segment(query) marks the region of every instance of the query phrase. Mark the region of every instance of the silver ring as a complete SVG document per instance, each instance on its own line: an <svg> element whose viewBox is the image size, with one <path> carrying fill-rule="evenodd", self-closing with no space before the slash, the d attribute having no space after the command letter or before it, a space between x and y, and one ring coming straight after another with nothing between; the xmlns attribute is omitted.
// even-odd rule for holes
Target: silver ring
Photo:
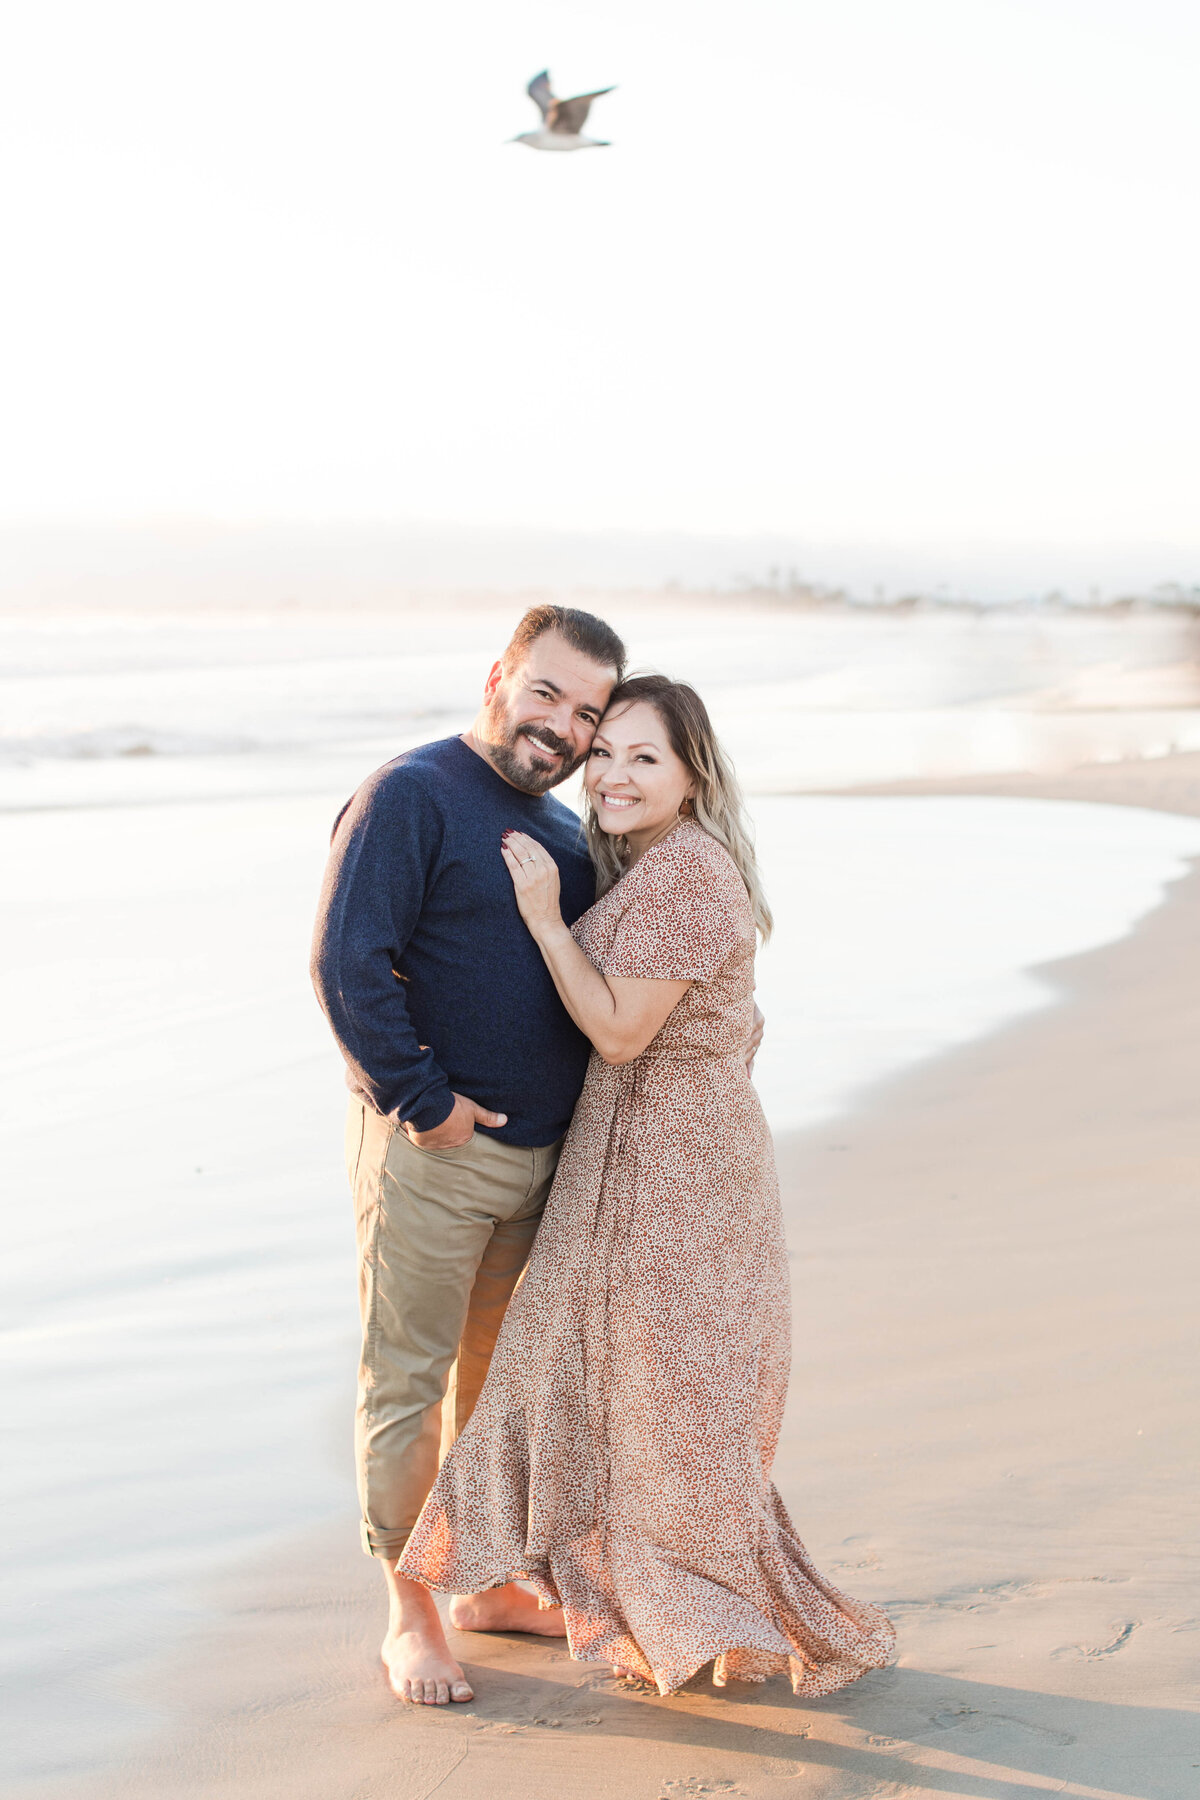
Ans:
<svg viewBox="0 0 1200 1800"><path fill-rule="evenodd" d="M524 859L520 859L522 865L530 864L531 863L535 863L536 859L531 857Z"/></svg>

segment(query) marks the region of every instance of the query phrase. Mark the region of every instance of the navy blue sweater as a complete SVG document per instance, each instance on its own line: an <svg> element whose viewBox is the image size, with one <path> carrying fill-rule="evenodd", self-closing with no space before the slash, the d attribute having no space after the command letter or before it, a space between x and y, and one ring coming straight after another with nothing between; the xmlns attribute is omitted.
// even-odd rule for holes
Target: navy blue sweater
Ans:
<svg viewBox="0 0 1200 1800"><path fill-rule="evenodd" d="M551 796L533 798L513 788L456 736L409 751L379 770L361 786L337 822L320 904L312 960L313 982L346 1062L349 1086L381 1113L424 1132L440 1124L452 1111L452 1089L509 1118L490 1134L514 1145L550 1144L565 1131L582 1085L590 1046L565 1013L543 960L517 909L510 876L501 856L501 833L509 826L533 836L553 855L561 871L563 917L570 925L594 900L595 878L575 814Z"/></svg>

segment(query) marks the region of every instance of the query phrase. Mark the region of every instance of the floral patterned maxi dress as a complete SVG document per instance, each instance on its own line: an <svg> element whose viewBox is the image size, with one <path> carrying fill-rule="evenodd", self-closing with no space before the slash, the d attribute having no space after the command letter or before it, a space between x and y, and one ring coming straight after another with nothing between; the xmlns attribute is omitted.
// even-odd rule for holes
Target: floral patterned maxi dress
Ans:
<svg viewBox="0 0 1200 1800"><path fill-rule="evenodd" d="M744 1061L751 1026L755 936L748 896L730 856L694 822L684 822L654 846L573 928L589 960L609 976L689 980L694 983L641 1057L614 1068L593 1055L526 1274L510 1305L478 1406L447 1458L398 1567L436 1590L475 1592L517 1577L529 1580L547 1603L562 1602L572 1655L627 1664L670 1693L713 1658L726 1678L755 1680L788 1669L797 1694L825 1695L888 1661L895 1635L885 1614L834 1589L811 1564L770 1479L789 1375L789 1283L771 1138Z"/></svg>

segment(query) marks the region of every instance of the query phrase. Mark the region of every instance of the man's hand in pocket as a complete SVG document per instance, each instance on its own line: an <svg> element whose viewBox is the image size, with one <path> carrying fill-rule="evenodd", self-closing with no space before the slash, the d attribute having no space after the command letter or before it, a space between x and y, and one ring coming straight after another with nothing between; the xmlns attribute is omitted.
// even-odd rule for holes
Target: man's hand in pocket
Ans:
<svg viewBox="0 0 1200 1800"><path fill-rule="evenodd" d="M445 1120L431 1130L419 1132L406 1123L404 1128L413 1143L418 1147L434 1150L461 1147L471 1140L477 1125L497 1127L507 1123L507 1115L486 1110L464 1095L453 1093L454 1108Z"/></svg>

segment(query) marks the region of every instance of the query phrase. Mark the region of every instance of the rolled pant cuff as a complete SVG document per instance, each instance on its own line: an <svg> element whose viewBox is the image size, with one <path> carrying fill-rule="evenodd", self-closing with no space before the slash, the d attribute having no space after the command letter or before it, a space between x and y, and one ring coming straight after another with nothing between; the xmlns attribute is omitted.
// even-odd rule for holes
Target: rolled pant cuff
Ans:
<svg viewBox="0 0 1200 1800"><path fill-rule="evenodd" d="M362 1548L367 1555L395 1563L402 1553L411 1534L411 1527L399 1530L383 1530L364 1521L360 1523L360 1537Z"/></svg>

